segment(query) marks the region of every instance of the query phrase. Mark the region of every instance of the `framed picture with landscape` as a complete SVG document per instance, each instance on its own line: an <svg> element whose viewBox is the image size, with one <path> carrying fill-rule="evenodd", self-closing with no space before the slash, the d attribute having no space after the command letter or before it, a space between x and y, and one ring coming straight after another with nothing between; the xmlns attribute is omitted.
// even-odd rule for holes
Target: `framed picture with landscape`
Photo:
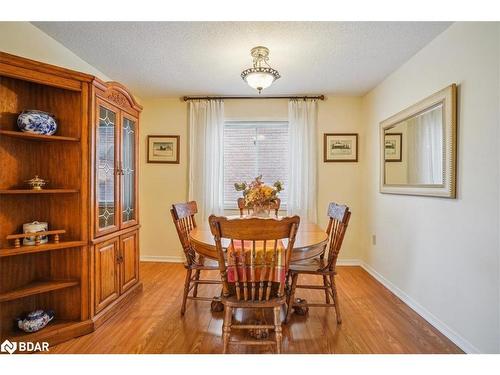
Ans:
<svg viewBox="0 0 500 375"><path fill-rule="evenodd" d="M148 163L164 163L179 164L180 146L180 136L168 135L148 135Z"/></svg>
<svg viewBox="0 0 500 375"><path fill-rule="evenodd" d="M386 162L402 162L402 133L386 133L384 137L385 137L384 142L384 158Z"/></svg>
<svg viewBox="0 0 500 375"><path fill-rule="evenodd" d="M358 162L358 134L354 133L331 133L329 134L324 134L324 162Z"/></svg>

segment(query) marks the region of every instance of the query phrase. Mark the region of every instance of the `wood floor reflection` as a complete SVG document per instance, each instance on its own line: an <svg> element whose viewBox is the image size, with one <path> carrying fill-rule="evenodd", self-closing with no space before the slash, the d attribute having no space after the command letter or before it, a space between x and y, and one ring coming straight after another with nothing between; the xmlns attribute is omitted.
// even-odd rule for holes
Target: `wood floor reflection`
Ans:
<svg viewBox="0 0 500 375"><path fill-rule="evenodd" d="M337 283L343 318L341 326L336 324L334 311L327 308L311 308L307 316L293 315L288 325L283 325L283 353L462 353L462 351L379 283L360 267L338 267ZM141 275L144 285L144 293L93 333L55 346L49 350L53 353L222 353L222 313L211 313L209 303L201 301L189 301L184 318L179 314L185 274L182 264L160 263L141 263ZM231 353L272 353L272 348L232 345ZM322 291L297 290L297 297L304 297L310 302L324 298ZM220 294L216 286L201 286L198 293L211 296ZM237 311L236 317L240 322L253 318L252 312ZM315 279L308 279L307 283L314 283Z"/></svg>

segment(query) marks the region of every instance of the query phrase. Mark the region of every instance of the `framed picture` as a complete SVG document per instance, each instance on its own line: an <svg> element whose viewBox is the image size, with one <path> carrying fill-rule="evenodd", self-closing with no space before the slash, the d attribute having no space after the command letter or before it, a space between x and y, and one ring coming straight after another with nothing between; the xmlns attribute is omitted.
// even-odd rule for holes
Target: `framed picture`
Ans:
<svg viewBox="0 0 500 375"><path fill-rule="evenodd" d="M324 162L358 162L358 134L352 133L331 133L329 134L324 134Z"/></svg>
<svg viewBox="0 0 500 375"><path fill-rule="evenodd" d="M180 136L166 135L150 135L147 137L148 141L148 163L164 163L179 164L180 146Z"/></svg>
<svg viewBox="0 0 500 375"><path fill-rule="evenodd" d="M402 133L386 133L384 136L384 158L386 162L402 162Z"/></svg>

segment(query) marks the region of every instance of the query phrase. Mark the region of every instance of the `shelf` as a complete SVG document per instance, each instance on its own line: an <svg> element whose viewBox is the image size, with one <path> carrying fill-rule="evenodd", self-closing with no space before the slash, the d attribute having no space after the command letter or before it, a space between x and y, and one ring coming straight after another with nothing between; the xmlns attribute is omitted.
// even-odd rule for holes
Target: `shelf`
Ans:
<svg viewBox="0 0 500 375"><path fill-rule="evenodd" d="M49 243L36 246L22 246L18 248L13 247L3 248L0 249L0 258L3 257L19 255L24 254L28 254L40 252L50 251L68 248L85 246L87 243L83 241L62 241L58 243Z"/></svg>
<svg viewBox="0 0 500 375"><path fill-rule="evenodd" d="M0 293L0 302L5 302L14 300L26 297L33 295L44 293L56 290L63 289L79 285L79 280L58 280L56 281L38 281L32 282L26 285L8 292Z"/></svg>
<svg viewBox="0 0 500 375"><path fill-rule="evenodd" d="M42 135L24 132L16 131L0 130L0 136L6 136L18 138L27 140L42 141L62 141L79 142L80 140L79 138L62 136L50 135Z"/></svg>
<svg viewBox="0 0 500 375"><path fill-rule="evenodd" d="M37 332L29 333L16 329L14 332L7 333L7 338L12 341L33 341L31 342L40 341L45 341L51 337L58 334L62 334L67 331L72 330L79 330L83 332L80 334L90 333L92 330L92 328L88 329L90 326L88 322L84 322L72 320L58 320L56 315L56 318L50 322L49 322L47 326Z"/></svg>
<svg viewBox="0 0 500 375"><path fill-rule="evenodd" d="M23 194L32 194L36 195L39 194L58 194L73 193L77 193L80 191L76 189L44 189L40 190L28 189L0 189L0 194L20 195Z"/></svg>

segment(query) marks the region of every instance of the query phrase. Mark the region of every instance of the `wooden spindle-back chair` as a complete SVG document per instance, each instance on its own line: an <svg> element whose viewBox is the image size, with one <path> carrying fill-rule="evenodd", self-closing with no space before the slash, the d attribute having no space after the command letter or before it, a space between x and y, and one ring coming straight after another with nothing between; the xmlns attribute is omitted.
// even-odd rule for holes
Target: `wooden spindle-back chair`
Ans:
<svg viewBox="0 0 500 375"><path fill-rule="evenodd" d="M229 343L253 345L275 344L277 353L281 352L282 333L280 316L281 306L286 303L285 288L286 274L289 267L291 253L300 221L298 216L288 217L279 219L245 218L231 219L212 215L209 219L210 227L215 239L223 288L222 301L225 310L223 328L223 353L227 353ZM249 308L256 309L273 308L274 316L274 325L250 324L232 325L232 313L234 308ZM275 340L242 341L230 341L231 329L274 329L275 335ZM221 239L228 239L229 243L226 251L223 247Z"/></svg>
<svg viewBox="0 0 500 375"><path fill-rule="evenodd" d="M336 266L337 260L351 215L349 208L345 205L340 205L336 203L330 203L328 210L329 221L326 232L328 236L328 242L324 252L317 258L301 262L291 265L288 275L292 282L287 304L288 308L285 321L288 322L294 305L302 308L311 307L335 307L337 321L340 325L342 321L339 305L337 289L335 284ZM308 289L321 289L325 291L325 303L303 303L297 304L295 300L295 292L297 288ZM297 285L299 274L306 274L320 276L323 278L323 285ZM330 296L333 302L334 303L330 303ZM325 254L327 257L325 261Z"/></svg>
<svg viewBox="0 0 500 375"><path fill-rule="evenodd" d="M253 209L252 208L251 206L246 206L245 203L245 199L240 197L237 201L241 216L245 215L245 210L247 215L251 213L249 212ZM274 210L275 216L278 216L278 214L280 207L281 201L279 198L275 198L270 204L270 210Z"/></svg>
<svg viewBox="0 0 500 375"><path fill-rule="evenodd" d="M198 297L198 285L203 284L221 284L220 280L199 279L201 271L218 271L219 268L216 262L210 261L197 254L195 250L192 246L189 237L191 230L196 227L195 215L198 211L196 201L190 202L173 204L171 210L172 218L175 226L185 255L186 261L184 265L186 269L186 274L181 311L182 316L185 312L187 299L210 301L217 301L216 299L207 297ZM193 289L192 296L188 293Z"/></svg>

